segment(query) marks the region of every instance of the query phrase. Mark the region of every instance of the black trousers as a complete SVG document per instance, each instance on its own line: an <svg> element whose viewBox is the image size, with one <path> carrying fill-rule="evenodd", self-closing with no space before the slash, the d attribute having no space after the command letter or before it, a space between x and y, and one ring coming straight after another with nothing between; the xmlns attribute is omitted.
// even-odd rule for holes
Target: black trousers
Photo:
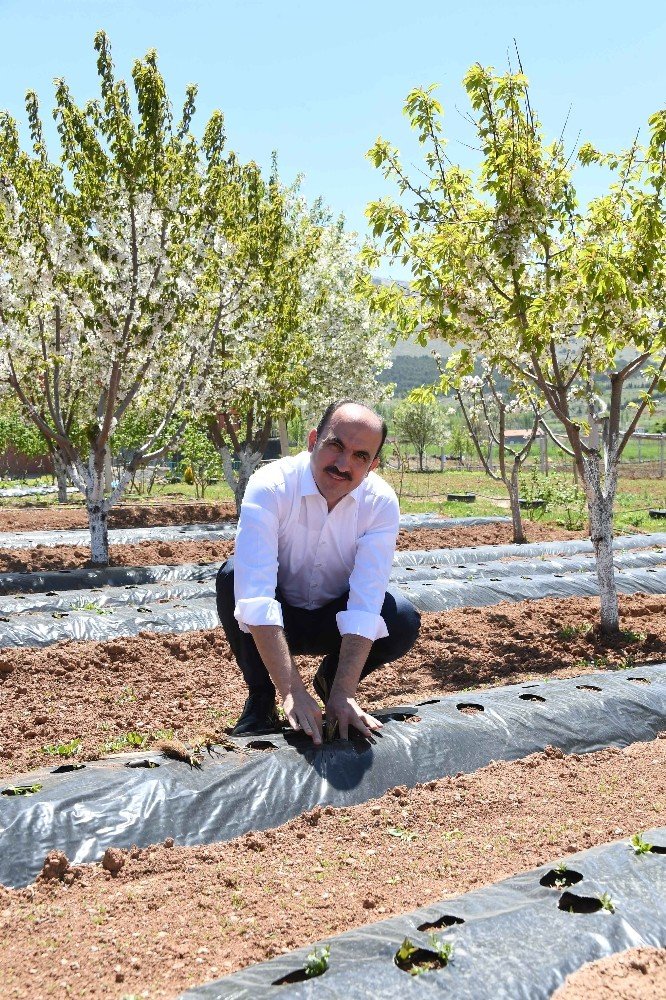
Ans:
<svg viewBox="0 0 666 1000"><path fill-rule="evenodd" d="M278 588L274 597L281 603L286 640L293 655L322 655L324 659L324 671L330 684L336 672L342 638L337 628L336 613L347 609L348 592L319 608L311 610L294 607L286 603ZM231 649L251 693L274 693L275 689L251 635L241 630L234 616L235 601L233 561L231 557L219 570L216 581L216 593L218 614ZM381 611L389 635L374 641L361 676L365 676L383 664L394 661L409 651L415 643L420 625L420 615L398 588L388 588Z"/></svg>

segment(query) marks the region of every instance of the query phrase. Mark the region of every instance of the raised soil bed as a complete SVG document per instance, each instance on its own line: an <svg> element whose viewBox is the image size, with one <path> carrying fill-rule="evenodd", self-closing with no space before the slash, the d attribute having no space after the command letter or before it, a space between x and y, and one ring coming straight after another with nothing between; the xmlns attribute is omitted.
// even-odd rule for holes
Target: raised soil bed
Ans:
<svg viewBox="0 0 666 1000"><path fill-rule="evenodd" d="M165 541L153 540L130 545L111 545L110 556L112 565L137 566L161 564L174 565L189 562L213 562L224 559L233 551L233 541ZM469 545L508 544L512 539L511 525L505 523L490 524L439 529L421 528L400 532L397 544L397 550L455 548ZM41 570L81 568L90 565L90 548L86 545L73 546L43 546L30 549L0 549L0 573L15 572L37 572ZM526 530L529 542L586 538L585 532L565 530L531 522Z"/></svg>
<svg viewBox="0 0 666 1000"><path fill-rule="evenodd" d="M3 942L2 995L29 998L51 995L176 997L182 990L312 942L555 861L567 854L664 824L666 817L666 739L567 758L552 749L513 763L496 762L471 775L443 779L409 790L401 786L372 802L346 809L320 808L279 828L210 847L184 848L170 842L147 849L111 850L102 864L69 869L65 860L54 854L37 884L24 890L0 890L0 924Z"/></svg>

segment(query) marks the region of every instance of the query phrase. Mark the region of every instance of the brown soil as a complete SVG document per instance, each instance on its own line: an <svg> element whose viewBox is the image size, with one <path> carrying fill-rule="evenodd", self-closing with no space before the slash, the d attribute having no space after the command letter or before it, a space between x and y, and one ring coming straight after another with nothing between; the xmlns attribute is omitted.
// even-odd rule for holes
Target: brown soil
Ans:
<svg viewBox="0 0 666 1000"><path fill-rule="evenodd" d="M158 564L176 565L187 562L212 562L224 559L233 551L233 541L191 541L163 542L156 540L129 545L111 545L110 550L110 565L140 566ZM511 542L511 528L504 523L448 529L417 529L399 533L397 550L425 550L476 545L507 544ZM52 569L73 569L90 565L90 550L88 546L39 546L33 549L0 549L0 572L33 572ZM528 527L528 541L561 540L586 537L582 532L570 532L535 523Z"/></svg>
<svg viewBox="0 0 666 1000"><path fill-rule="evenodd" d="M233 551L234 541L187 541L181 542L161 541L157 539L129 545L110 545L110 566L122 566L179 565L185 563L208 563L225 560ZM0 573L36 572L49 570L72 569L90 567L90 548L86 546L45 546L41 545L31 549L0 549Z"/></svg>
<svg viewBox="0 0 666 1000"><path fill-rule="evenodd" d="M577 972L568 977L564 985L553 995L552 1000L662 1000L666 995L666 949L644 947L637 948L590 963Z"/></svg>
<svg viewBox="0 0 666 1000"><path fill-rule="evenodd" d="M235 504L231 503L210 503L202 501L182 501L175 503L122 503L114 506L109 513L109 526L113 528L144 527L214 522L236 518ZM14 506L0 506L0 531L34 531L88 528L88 522L85 510L81 505L49 505L33 502Z"/></svg>
<svg viewBox="0 0 666 1000"><path fill-rule="evenodd" d="M49 764L53 759L41 749L46 745L81 738L80 756L91 760L129 731L147 735L169 729L188 742L205 733L221 733L240 713L246 693L232 658L221 628L173 635L144 634L102 642L62 642L43 649L26 648L0 651L0 774L6 775ZM598 617L598 598L576 598L500 604L490 608L468 608L423 616L420 638L410 654L370 675L359 688L360 700L369 708L420 700L471 687L546 677L564 677L601 669L666 660L666 596L629 595L621 597L622 626L629 632L609 644L593 629ZM310 676L319 664L312 658L303 662L303 676Z"/></svg>
<svg viewBox="0 0 666 1000"><path fill-rule="evenodd" d="M2 996L38 1000L48 996L173 998L185 989L320 939L481 886L555 860L570 853L666 823L666 738L626 748L562 757L550 749L515 763L495 762L472 775L441 779L408 791L404 786L368 803L348 809L319 808L275 830L250 834L231 842L196 848L175 847L172 840L148 849L108 850L103 863L69 870L64 857L52 851L43 877L26 890L0 890L0 925L3 943ZM403 838L388 832L404 830ZM455 929L446 935L455 943Z"/></svg>

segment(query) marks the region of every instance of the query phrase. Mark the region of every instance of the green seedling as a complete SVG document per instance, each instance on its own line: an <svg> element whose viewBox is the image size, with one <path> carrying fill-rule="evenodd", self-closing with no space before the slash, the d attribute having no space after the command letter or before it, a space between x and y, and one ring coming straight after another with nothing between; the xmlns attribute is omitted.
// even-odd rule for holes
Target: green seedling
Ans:
<svg viewBox="0 0 666 1000"><path fill-rule="evenodd" d="M82 602L70 605L71 610L78 611L90 611L100 615L109 615L114 613L110 610L102 607L94 601Z"/></svg>
<svg viewBox="0 0 666 1000"><path fill-rule="evenodd" d="M604 910L610 913L615 913L615 906L609 893L605 892L598 897L602 907Z"/></svg>
<svg viewBox="0 0 666 1000"><path fill-rule="evenodd" d="M105 743L103 749L108 753L119 752L128 748L141 749L149 742L149 736L134 732L130 732L120 735L116 740Z"/></svg>
<svg viewBox="0 0 666 1000"><path fill-rule="evenodd" d="M629 654L625 654L615 665L615 670L628 670L632 669L636 667L636 661L633 655Z"/></svg>
<svg viewBox="0 0 666 1000"><path fill-rule="evenodd" d="M81 738L74 738L68 742L60 742L52 744L47 744L42 747L42 752L50 756L69 757L76 755L81 749Z"/></svg>
<svg viewBox="0 0 666 1000"><path fill-rule="evenodd" d="M429 942L433 950L444 964L445 966L452 960L454 949L454 945L450 942L443 941L442 939L438 938L436 934L432 933L429 937Z"/></svg>
<svg viewBox="0 0 666 1000"><path fill-rule="evenodd" d="M417 946L406 937L396 953L394 959L396 966L414 976L419 976L429 971L446 966L452 960L453 948L452 943L440 941L433 932L428 939L433 950L429 952Z"/></svg>
<svg viewBox="0 0 666 1000"><path fill-rule="evenodd" d="M329 969L330 950L330 946L326 945L319 951L316 947L308 954L306 964L304 970L307 978L314 978L322 975Z"/></svg>
<svg viewBox="0 0 666 1000"><path fill-rule="evenodd" d="M388 835L406 842L411 842L417 838L417 834L402 827L396 826L394 827L390 827L386 830Z"/></svg>
<svg viewBox="0 0 666 1000"><path fill-rule="evenodd" d="M570 639L580 635L588 634L592 628L591 623L586 623L579 625L569 625L565 626L556 633L558 638L563 639Z"/></svg>
<svg viewBox="0 0 666 1000"><path fill-rule="evenodd" d="M10 786L4 789L1 794L9 796L26 796L41 791L42 785L38 783L30 785L26 785Z"/></svg>
<svg viewBox="0 0 666 1000"><path fill-rule="evenodd" d="M122 704L133 703L137 701L137 697L132 687L128 685L124 685L116 701L117 704Z"/></svg>
<svg viewBox="0 0 666 1000"><path fill-rule="evenodd" d="M636 856L651 852L653 845L649 843L639 834L634 834L630 840L630 845L633 849Z"/></svg>
<svg viewBox="0 0 666 1000"><path fill-rule="evenodd" d="M621 632L623 639L628 642L643 642L646 638L646 634L641 632L637 632L633 630L629 629Z"/></svg>

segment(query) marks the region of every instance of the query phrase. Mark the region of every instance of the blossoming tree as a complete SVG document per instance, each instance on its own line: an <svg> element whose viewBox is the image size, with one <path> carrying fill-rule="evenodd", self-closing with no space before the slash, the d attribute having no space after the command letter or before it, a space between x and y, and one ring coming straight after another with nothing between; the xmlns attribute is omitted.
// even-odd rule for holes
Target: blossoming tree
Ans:
<svg viewBox="0 0 666 1000"><path fill-rule="evenodd" d="M354 237L329 219L318 204L310 211L294 188L281 188L275 177L265 190L256 228L247 228L245 256L252 263L247 279L251 297L227 336L225 352L218 356L213 375L215 410L209 422L210 433L221 452L226 479L239 509L249 477L260 461L274 420L288 413L297 402L315 422L328 403L339 396L353 396L374 402L385 392L375 376L390 364L390 349L381 318L372 316L367 303L354 293L361 266ZM272 246L270 261L261 259L261 247ZM248 238L255 244L252 253L247 246Z"/></svg>
<svg viewBox="0 0 666 1000"><path fill-rule="evenodd" d="M367 215L387 254L411 267L415 295L405 296L399 287L365 288L377 307L391 316L398 330L406 334L422 322L424 333L458 343L543 397L550 413L541 421L548 434L574 459L586 493L601 599L601 630L607 634L619 630L619 615L612 556L612 520L620 456L657 390L666 389L666 328L662 323L666 269L666 110L650 117L648 142L618 154L602 154L586 143L578 151L579 165L600 164L612 177L608 192L581 209L574 193L572 155L567 155L562 138L547 145L529 99L528 83L522 72L501 75L475 64L463 81L472 105L470 119L482 158L477 172L469 171L448 159L439 106L431 88L411 91L404 109L425 150L426 176L413 179L402 165L397 149L379 138L368 156L399 187L400 202L384 199L370 204ZM643 390L637 406L628 411L622 389L633 373L642 374ZM366 259L376 265L380 251L370 248ZM599 382L607 386L605 405L600 405Z"/></svg>
<svg viewBox="0 0 666 1000"><path fill-rule="evenodd" d="M25 97L33 151L21 150L16 123L7 113L0 115L0 336L4 350L0 362L0 379L11 388L32 421L66 463L68 475L86 497L93 563L108 564L107 513L124 491L137 468L162 455L171 445L164 432L171 426L176 437L188 416L205 408L206 375L219 348L220 332L229 323L242 273L233 258L231 234L239 189L257 174L254 167L243 168L225 151L222 115L214 113L199 144L190 132L196 89L188 88L181 119L175 123L154 51L133 65L135 111L126 82L115 79L107 38L102 31L95 38L102 98L77 107L64 81L57 81L55 111L62 154L57 162L48 157L35 93ZM105 493L103 473L111 435L129 412L148 403L158 415L145 439L128 454L118 484ZM74 406L83 441L73 436L71 416Z"/></svg>

